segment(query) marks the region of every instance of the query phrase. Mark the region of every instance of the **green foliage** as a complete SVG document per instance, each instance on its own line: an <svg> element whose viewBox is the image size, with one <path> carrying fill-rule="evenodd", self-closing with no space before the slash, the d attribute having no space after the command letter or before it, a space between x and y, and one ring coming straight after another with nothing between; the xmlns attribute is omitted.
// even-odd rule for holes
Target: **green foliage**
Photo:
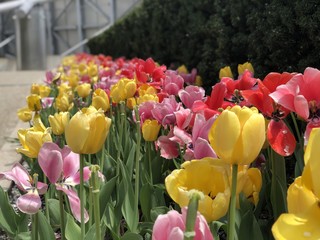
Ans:
<svg viewBox="0 0 320 240"><path fill-rule="evenodd" d="M218 80L218 72L220 68L229 65L235 70L238 64L248 61L252 62L258 77L262 78L270 71L295 71L302 72L307 66L320 67L318 59L318 53L320 49L320 38L318 34L318 28L320 21L320 9L316 0L301 1L297 0L239 0L201 0L197 1L187 0L145 0L141 6L125 18L118 22L106 32L90 41L88 45L92 53L96 54L101 53L115 57L124 56L128 58L136 57L145 58L152 57L157 61L168 66L177 66L184 63L189 69L196 67L203 78L205 89L210 87Z"/></svg>

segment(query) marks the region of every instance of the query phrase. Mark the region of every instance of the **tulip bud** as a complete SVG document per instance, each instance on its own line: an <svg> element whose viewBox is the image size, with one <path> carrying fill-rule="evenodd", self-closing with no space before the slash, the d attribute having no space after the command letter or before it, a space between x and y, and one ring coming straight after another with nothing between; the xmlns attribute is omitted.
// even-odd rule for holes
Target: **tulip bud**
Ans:
<svg viewBox="0 0 320 240"><path fill-rule="evenodd" d="M27 100L28 108L32 111L40 111L41 109L41 99L39 95L34 94L27 96Z"/></svg>
<svg viewBox="0 0 320 240"><path fill-rule="evenodd" d="M88 83L83 83L85 84L78 85L76 89L77 92L80 97L85 98L88 96L89 96L89 95L91 91L91 85Z"/></svg>
<svg viewBox="0 0 320 240"><path fill-rule="evenodd" d="M50 115L48 119L51 127L52 129L53 134L57 135L61 135L63 134L65 130L65 126L68 124L70 117L70 113L68 112L60 112L58 113L53 114L55 115Z"/></svg>
<svg viewBox="0 0 320 240"><path fill-rule="evenodd" d="M96 89L93 94L92 102L92 106L93 106L97 109L101 108L105 113L110 107L109 98L107 94L104 90L100 89Z"/></svg>
<svg viewBox="0 0 320 240"><path fill-rule="evenodd" d="M154 141L157 139L161 126L158 122L157 120L152 120L149 119L145 120L142 126L142 131L143 137L145 141Z"/></svg>
<svg viewBox="0 0 320 240"><path fill-rule="evenodd" d="M220 69L219 74L219 79L222 79L224 77L228 77L233 78L233 76L230 66L226 66L226 67Z"/></svg>
<svg viewBox="0 0 320 240"><path fill-rule="evenodd" d="M22 108L18 109L17 113L18 117L18 118L24 122L29 122L32 118L32 111L27 107Z"/></svg>
<svg viewBox="0 0 320 240"><path fill-rule="evenodd" d="M243 74L245 70L249 70L253 75L254 71L252 64L248 62L247 62L243 64L239 64L238 67L238 73L239 75Z"/></svg>

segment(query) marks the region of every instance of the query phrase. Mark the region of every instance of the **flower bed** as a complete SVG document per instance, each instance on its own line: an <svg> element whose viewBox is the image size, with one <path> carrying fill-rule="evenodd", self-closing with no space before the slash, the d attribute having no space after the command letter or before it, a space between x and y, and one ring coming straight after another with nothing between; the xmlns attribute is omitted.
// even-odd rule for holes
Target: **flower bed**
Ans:
<svg viewBox="0 0 320 240"><path fill-rule="evenodd" d="M319 95L316 87L320 78L319 69L307 68L304 73L270 73L262 80L254 78L252 65L248 63L238 66L238 79L234 79L230 67L220 69L220 81L213 86L210 96L206 96L195 68L189 73L183 65L176 70L167 69L165 65L160 66L151 59L114 59L101 55L80 54L64 58L60 66L46 74L44 84L33 84L27 100L27 106L18 110L19 119L30 123L30 128L18 130L18 137L22 146L16 150L21 153L28 168L16 163L10 172L1 172L0 176L15 182L21 193L16 202L19 212L13 209L5 193L0 189L0 227L10 238L19 239L157 239L216 239L220 238L237 239L289 239L320 238L320 233L316 225L319 218L319 187L315 177L319 167L317 157L320 153L317 144L320 138L319 123Z"/></svg>

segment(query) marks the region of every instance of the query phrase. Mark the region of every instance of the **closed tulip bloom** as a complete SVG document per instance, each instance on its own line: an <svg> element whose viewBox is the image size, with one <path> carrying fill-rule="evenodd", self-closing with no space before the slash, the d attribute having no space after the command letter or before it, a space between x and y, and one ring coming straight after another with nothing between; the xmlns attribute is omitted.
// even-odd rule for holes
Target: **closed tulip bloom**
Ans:
<svg viewBox="0 0 320 240"><path fill-rule="evenodd" d="M252 64L248 62L247 62L243 64L239 64L238 67L238 73L239 75L243 74L245 70L249 70L253 75L254 71Z"/></svg>
<svg viewBox="0 0 320 240"><path fill-rule="evenodd" d="M55 100L55 108L60 111L65 112L69 110L73 107L73 103L70 103L69 96L65 93L61 93L63 94L59 94L59 95Z"/></svg>
<svg viewBox="0 0 320 240"><path fill-rule="evenodd" d="M103 110L96 110L92 105L88 108L84 108L73 116L66 127L65 132L66 142L73 152L81 154L92 154L98 152L102 147L106 139L111 123L111 119L106 117L105 116Z"/></svg>
<svg viewBox="0 0 320 240"><path fill-rule="evenodd" d="M89 95L91 91L91 85L88 83L83 83L85 84L78 85L76 88L76 90L79 96L83 98L86 98L88 95L89 97Z"/></svg>
<svg viewBox="0 0 320 240"><path fill-rule="evenodd" d="M65 131L65 127L68 123L70 118L70 113L68 112L61 112L57 113L53 114L55 115L50 115L48 119L51 127L52 129L53 134L58 135L62 135Z"/></svg>
<svg viewBox="0 0 320 240"><path fill-rule="evenodd" d="M230 66L226 66L226 67L220 69L219 74L219 79L222 79L224 77L228 77L233 78L233 76Z"/></svg>
<svg viewBox="0 0 320 240"><path fill-rule="evenodd" d="M104 112L108 111L110 107L109 98L106 92L103 90L99 88L94 91L92 101L92 106L93 106L97 109L101 108Z"/></svg>
<svg viewBox="0 0 320 240"><path fill-rule="evenodd" d="M134 96L136 92L137 89L136 82L127 78L122 78L115 84L111 87L110 95L112 99L113 102L118 103Z"/></svg>
<svg viewBox="0 0 320 240"><path fill-rule="evenodd" d="M42 106L41 104L41 100L40 96L35 94L32 94L27 97L27 102L28 108L32 111L40 111Z"/></svg>
<svg viewBox="0 0 320 240"><path fill-rule="evenodd" d="M171 198L182 207L188 206L189 200L189 191L194 189L203 192L204 198L200 200L198 210L206 219L209 222L216 220L224 216L228 211L230 196L230 192L228 178L225 169L225 164L220 159L208 158L202 158L204 159L188 161L182 164L180 169L175 170L165 178L165 186Z"/></svg>
<svg viewBox="0 0 320 240"><path fill-rule="evenodd" d="M262 114L258 113L258 109L236 106L229 109L224 110L216 120L210 129L208 137L212 147L218 156L220 158L227 163L231 164L248 165L256 159L265 141L265 120Z"/></svg>
<svg viewBox="0 0 320 240"><path fill-rule="evenodd" d="M305 167L301 176L295 179L294 183L292 183L288 189L287 195L288 209L288 213L281 214L272 227L272 231L274 238L278 240L295 239L320 239L320 230L319 226L320 218L320 210L319 206L320 192L320 184L319 180L320 164L319 160L320 150L319 146L320 136L320 128L314 128L311 133L305 153L304 157Z"/></svg>
<svg viewBox="0 0 320 240"><path fill-rule="evenodd" d="M153 141L157 140L157 139L161 126L158 122L157 120L152 120L149 119L145 120L142 126L142 134L145 141Z"/></svg>
<svg viewBox="0 0 320 240"><path fill-rule="evenodd" d="M129 109L133 110L133 109L137 104L136 99L133 97L129 98L128 97L126 104L126 105Z"/></svg>
<svg viewBox="0 0 320 240"><path fill-rule="evenodd" d="M21 148L17 148L17 152L21 153L29 157L30 158L37 158L40 149L45 142L52 142L52 139L50 133L50 128L45 128L38 115L34 119L34 126L28 129L19 129L18 132L18 137L20 142L22 146Z"/></svg>
<svg viewBox="0 0 320 240"><path fill-rule="evenodd" d="M31 121L32 117L32 111L27 107L22 108L18 109L17 114L19 119L24 122L28 122Z"/></svg>

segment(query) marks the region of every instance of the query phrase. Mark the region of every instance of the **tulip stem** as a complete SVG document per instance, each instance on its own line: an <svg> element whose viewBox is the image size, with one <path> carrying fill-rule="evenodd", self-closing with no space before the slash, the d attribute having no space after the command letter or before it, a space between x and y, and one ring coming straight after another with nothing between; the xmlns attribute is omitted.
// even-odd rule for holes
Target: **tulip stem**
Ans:
<svg viewBox="0 0 320 240"><path fill-rule="evenodd" d="M61 236L61 240L64 240L65 238L65 230L64 213L63 197L63 193L62 191L58 191L59 193L59 197L60 213L60 224Z"/></svg>
<svg viewBox="0 0 320 240"><path fill-rule="evenodd" d="M46 191L45 195L44 193L45 203L45 207L46 217L49 223L50 221L50 215L49 211L48 198L48 191ZM47 184L47 178L44 174L44 183Z"/></svg>
<svg viewBox="0 0 320 240"><path fill-rule="evenodd" d="M84 240L85 232L84 212L84 203L85 199L84 192L84 176L83 172L84 166L85 157L84 154L80 154L80 203L81 225L81 240Z"/></svg>
<svg viewBox="0 0 320 240"><path fill-rule="evenodd" d="M195 236L195 232L194 230L197 214L198 208L198 204L201 197L199 193L195 192L191 194L188 206L187 213L186 222L186 226L184 236L184 240L193 240Z"/></svg>
<svg viewBox="0 0 320 240"><path fill-rule="evenodd" d="M140 163L139 165L140 160L140 156L141 138L140 117L139 114L137 106L136 108L135 106L136 125L137 141L136 145L135 160L135 189L134 208L134 217L138 217L139 218L138 214L139 208L139 198L140 170Z"/></svg>
<svg viewBox="0 0 320 240"><path fill-rule="evenodd" d="M147 151L148 164L149 168L150 180L151 185L153 185L153 179L152 164L151 153L151 149L152 145L150 145L154 142L147 141L146 143Z"/></svg>
<svg viewBox="0 0 320 240"><path fill-rule="evenodd" d="M90 177L89 182L89 230L92 225L93 211L93 179L94 178Z"/></svg>
<svg viewBox="0 0 320 240"><path fill-rule="evenodd" d="M235 231L236 233L235 227L235 223L236 205L236 196L237 182L238 166L237 164L233 164L232 167L232 183L231 196L229 208L229 212L228 231L228 235L227 233L228 240L234 240L235 238Z"/></svg>
<svg viewBox="0 0 320 240"><path fill-rule="evenodd" d="M38 213L33 214L35 215L31 215L32 219L32 239L34 240L38 240Z"/></svg>
<svg viewBox="0 0 320 240"><path fill-rule="evenodd" d="M92 194L93 192L94 214L95 222L96 238L94 239L101 240L100 213L100 203L99 199L100 191L98 175L99 166L93 166L92 171L92 177L93 189Z"/></svg>

